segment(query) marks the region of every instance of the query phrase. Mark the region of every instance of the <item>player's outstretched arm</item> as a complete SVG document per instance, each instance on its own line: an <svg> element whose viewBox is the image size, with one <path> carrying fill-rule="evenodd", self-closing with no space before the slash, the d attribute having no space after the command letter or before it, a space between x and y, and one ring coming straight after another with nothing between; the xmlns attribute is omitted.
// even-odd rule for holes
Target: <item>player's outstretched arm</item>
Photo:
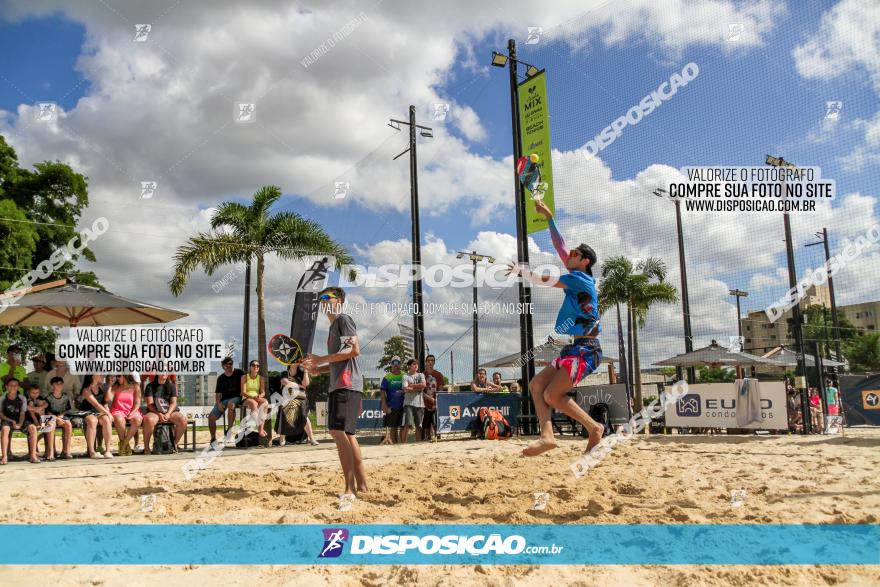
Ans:
<svg viewBox="0 0 880 587"><path fill-rule="evenodd" d="M552 213L549 208L543 200L536 200L535 204L537 212L542 215L548 220L551 239L553 245L564 265L568 258L568 248L556 224Z"/></svg>

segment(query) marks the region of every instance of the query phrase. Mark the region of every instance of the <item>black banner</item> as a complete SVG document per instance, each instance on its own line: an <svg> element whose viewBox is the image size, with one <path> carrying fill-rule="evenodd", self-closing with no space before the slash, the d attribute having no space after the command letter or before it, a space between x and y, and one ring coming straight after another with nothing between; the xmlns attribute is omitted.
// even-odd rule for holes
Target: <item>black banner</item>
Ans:
<svg viewBox="0 0 880 587"><path fill-rule="evenodd" d="M869 374L867 375L843 375L839 377L840 387L839 391L842 403L846 426L880 426L880 374Z"/></svg>
<svg viewBox="0 0 880 587"><path fill-rule="evenodd" d="M327 267L328 257L313 263L311 267L304 272L297 286L292 316L291 331L290 337L298 343L304 355L311 353L314 339L319 308L318 293L326 286L328 269Z"/></svg>

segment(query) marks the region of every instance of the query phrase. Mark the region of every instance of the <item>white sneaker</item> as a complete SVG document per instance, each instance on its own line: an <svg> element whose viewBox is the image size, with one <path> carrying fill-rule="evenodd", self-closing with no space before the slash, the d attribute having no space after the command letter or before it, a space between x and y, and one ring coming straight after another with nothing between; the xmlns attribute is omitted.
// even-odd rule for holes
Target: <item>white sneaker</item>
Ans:
<svg viewBox="0 0 880 587"><path fill-rule="evenodd" d="M106 459L110 459L114 458L112 453L109 450L103 453L103 458Z"/></svg>
<svg viewBox="0 0 880 587"><path fill-rule="evenodd" d="M319 445L319 442L313 439L309 441L309 443L310 445L315 446Z"/></svg>
<svg viewBox="0 0 880 587"><path fill-rule="evenodd" d="M283 436L281 436L279 440L279 446L286 446L286 438Z"/></svg>
<svg viewBox="0 0 880 587"><path fill-rule="evenodd" d="M97 453L97 452L92 456L89 458L94 459L103 459L105 458L103 454L101 453Z"/></svg>
<svg viewBox="0 0 880 587"><path fill-rule="evenodd" d="M133 448L134 452L139 453L143 452L144 448L144 445L142 444L138 444Z"/></svg>

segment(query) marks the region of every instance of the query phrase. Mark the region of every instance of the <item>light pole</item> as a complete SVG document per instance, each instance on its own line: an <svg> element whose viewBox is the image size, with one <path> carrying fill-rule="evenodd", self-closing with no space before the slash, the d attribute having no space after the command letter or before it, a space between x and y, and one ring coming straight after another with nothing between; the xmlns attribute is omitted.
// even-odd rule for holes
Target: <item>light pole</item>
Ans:
<svg viewBox="0 0 880 587"><path fill-rule="evenodd" d="M419 361L419 369L424 370L425 358L425 346L423 313L420 244L420 231L418 198L416 129L418 128L422 137L433 138L432 128L416 124L415 111L415 105L409 105L409 121L390 119L388 125L399 131L401 125L409 126L409 144L408 148L393 158L395 160L407 152L410 152L410 178L411 188L412 264L418 275L413 283L414 327L413 341L415 358Z"/></svg>
<svg viewBox="0 0 880 587"><path fill-rule="evenodd" d="M679 200L675 199L671 201L675 204L677 233L681 279L682 307L684 328L685 348L685 352L689 353L693 351L693 340L691 326L685 255L681 213ZM690 385L696 382L695 367L687 367L687 381ZM653 195L667 200L667 191L661 188L654 190Z"/></svg>
<svg viewBox="0 0 880 587"><path fill-rule="evenodd" d="M742 340L742 331L741 318L740 297L748 297L748 292L741 290L737 289L729 290L729 295L736 297L737 313L738 335Z"/></svg>
<svg viewBox="0 0 880 587"><path fill-rule="evenodd" d="M508 40L508 55L493 51L491 65L498 67L508 66L511 102L512 135L513 139L513 154L517 235L517 253L518 263L522 266L528 266L529 260L527 237L527 222L525 208L525 196L516 171L516 163L522 155L519 114L517 66L521 63L527 67L526 74L529 77L536 75L539 71L537 67L518 60L516 56L516 46L514 38ZM533 347L533 328L531 314L523 311L520 315L520 351L522 356L526 356ZM524 361L521 373L524 387L523 391L527 393L529 381L534 377L534 360ZM531 291L520 279L518 285L519 302L526 308L531 308Z"/></svg>
<svg viewBox="0 0 880 587"><path fill-rule="evenodd" d="M472 327L473 333L473 376L475 377L479 367L478 334L478 313L477 306L478 302L476 272L477 270L477 263L487 259L490 264L495 262L495 258L487 255L479 254L474 250L469 252L459 252L456 256L457 259L467 258L472 262L474 279L473 284L473 323Z"/></svg>
<svg viewBox="0 0 880 587"><path fill-rule="evenodd" d="M833 336L835 344L835 356L838 362L842 362L839 326L833 282L833 278L829 273L828 278L829 291L833 329ZM807 244L808 247L820 244L824 244L824 250L826 265L827 268L830 263L830 255L827 228L823 228L822 231L815 234L819 241ZM823 314L823 322L826 322L826 331L827 329L827 323Z"/></svg>
<svg viewBox="0 0 880 587"><path fill-rule="evenodd" d="M806 375L802 329L802 316L800 306L800 299L792 306L792 322L794 333L797 356L797 364L795 381L796 385L801 384L801 391L803 427L804 435L811 432L808 394L806 386ZM784 227L789 285L791 290L795 290L797 281L794 252L789 213L784 211ZM798 168L781 157L775 157L767 155L765 163L770 166L797 170ZM783 198L786 198L786 183L783 175L781 182Z"/></svg>

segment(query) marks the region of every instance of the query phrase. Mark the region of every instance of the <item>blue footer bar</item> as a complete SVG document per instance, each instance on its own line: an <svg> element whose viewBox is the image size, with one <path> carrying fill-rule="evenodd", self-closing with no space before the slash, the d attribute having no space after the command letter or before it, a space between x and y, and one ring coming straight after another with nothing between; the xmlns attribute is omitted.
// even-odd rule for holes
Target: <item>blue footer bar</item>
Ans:
<svg viewBox="0 0 880 587"><path fill-rule="evenodd" d="M880 565L880 525L462 525L175 525L87 525L0 525L0 564L457 564L837 564Z"/></svg>

